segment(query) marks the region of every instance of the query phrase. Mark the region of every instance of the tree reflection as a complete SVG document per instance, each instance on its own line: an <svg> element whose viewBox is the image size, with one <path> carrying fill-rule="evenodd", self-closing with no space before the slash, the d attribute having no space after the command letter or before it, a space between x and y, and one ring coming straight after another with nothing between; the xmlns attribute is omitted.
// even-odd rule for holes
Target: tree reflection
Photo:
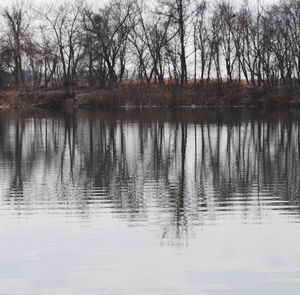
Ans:
<svg viewBox="0 0 300 295"><path fill-rule="evenodd" d="M139 111L90 112L80 111L63 114L55 114L39 112L12 112L0 112L0 166L2 177L1 185L2 201L10 205L21 214L29 210L34 213L37 207L63 214L70 212L91 217L97 212L108 208L113 216L126 220L132 225L150 222L160 229L164 238L189 236L196 225L213 224L229 218L237 218L245 222L262 221L266 210L283 214L299 215L300 176L300 130L297 112L268 113L200 111L163 112Z"/></svg>

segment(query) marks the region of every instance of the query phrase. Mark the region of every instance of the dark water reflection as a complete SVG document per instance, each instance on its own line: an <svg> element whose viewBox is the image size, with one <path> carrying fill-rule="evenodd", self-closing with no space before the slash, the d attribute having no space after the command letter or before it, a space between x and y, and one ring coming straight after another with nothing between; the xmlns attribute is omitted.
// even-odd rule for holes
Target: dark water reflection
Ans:
<svg viewBox="0 0 300 295"><path fill-rule="evenodd" d="M300 241L298 237L300 216L300 112L294 111L257 113L237 111L122 111L100 112L80 111L64 114L37 112L6 111L0 113L0 221L4 225L0 232L0 238L5 241L0 248L0 294L42 294L38 290L45 294L245 294L255 287L258 294L280 294L284 291L290 294L298 294L300 287Z"/></svg>

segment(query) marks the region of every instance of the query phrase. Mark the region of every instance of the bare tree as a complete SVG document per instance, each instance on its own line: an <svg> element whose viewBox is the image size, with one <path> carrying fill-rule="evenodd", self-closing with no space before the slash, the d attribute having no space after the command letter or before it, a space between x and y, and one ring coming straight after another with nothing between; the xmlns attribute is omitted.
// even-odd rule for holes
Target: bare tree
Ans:
<svg viewBox="0 0 300 295"><path fill-rule="evenodd" d="M86 16L89 19L90 25L85 27L92 34L95 45L94 49L97 53L100 64L100 68L101 72L100 75L103 81L109 80L110 82L115 83L123 80L126 67L126 54L129 35L135 24L136 1L118 0L110 3L96 13L88 10L85 12Z"/></svg>
<svg viewBox="0 0 300 295"><path fill-rule="evenodd" d="M80 2L72 4L66 2L54 9L52 9L52 13L45 12L44 16L48 23L49 27L49 32L51 32L54 38L58 53L60 66L62 67L63 81L65 92L68 95L73 95L75 83L76 83L77 79L76 75L78 63L82 56L81 37L81 27L79 23L81 4Z"/></svg>
<svg viewBox="0 0 300 295"><path fill-rule="evenodd" d="M159 13L163 14L171 20L170 33L173 38L169 38L174 42L174 46L169 46L169 54L174 55L179 55L180 71L180 80L181 84L187 83L188 79L187 56L186 51L186 47L188 40L190 25L192 22L192 17L194 13L192 0L162 0L159 4L163 7ZM172 61L176 73L177 66L175 65L177 62L177 56L170 56L170 60ZM177 40L179 41L177 44Z"/></svg>
<svg viewBox="0 0 300 295"><path fill-rule="evenodd" d="M6 32L4 39L4 45L6 54L10 54L12 62L10 64L13 68L13 73L15 80L15 84L18 86L25 86L25 77L23 67L23 62L25 42L29 29L31 21L29 14L30 8L24 1L20 2L14 2L11 6L4 8L1 12L2 17L4 20L4 25L5 27L4 32Z"/></svg>

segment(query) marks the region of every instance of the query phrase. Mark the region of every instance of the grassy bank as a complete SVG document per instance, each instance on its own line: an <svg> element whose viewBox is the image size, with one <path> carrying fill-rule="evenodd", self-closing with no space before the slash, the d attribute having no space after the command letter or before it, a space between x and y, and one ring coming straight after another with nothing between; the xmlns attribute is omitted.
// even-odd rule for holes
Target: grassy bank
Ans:
<svg viewBox="0 0 300 295"><path fill-rule="evenodd" d="M148 85L125 84L116 86L108 87L97 89L86 89L84 88L75 90L75 97L67 97L62 90L36 91L24 91L12 89L4 90L0 91L0 108L37 108L60 109L67 107L88 108L138 107L169 107L173 108L182 107L285 107L300 107L300 88L272 87L274 88L256 88L238 84L198 84L176 85Z"/></svg>

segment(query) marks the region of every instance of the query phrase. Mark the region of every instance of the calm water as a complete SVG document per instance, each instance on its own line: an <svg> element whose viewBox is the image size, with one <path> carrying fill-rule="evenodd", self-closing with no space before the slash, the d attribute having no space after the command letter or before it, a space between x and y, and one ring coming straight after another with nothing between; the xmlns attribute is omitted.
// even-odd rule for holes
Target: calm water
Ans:
<svg viewBox="0 0 300 295"><path fill-rule="evenodd" d="M37 112L0 111L0 294L123 294L127 295L159 294L182 295L207 294L300 294L300 112L274 112L266 113L206 111L155 111L129 111L101 112L80 111L64 114Z"/></svg>

